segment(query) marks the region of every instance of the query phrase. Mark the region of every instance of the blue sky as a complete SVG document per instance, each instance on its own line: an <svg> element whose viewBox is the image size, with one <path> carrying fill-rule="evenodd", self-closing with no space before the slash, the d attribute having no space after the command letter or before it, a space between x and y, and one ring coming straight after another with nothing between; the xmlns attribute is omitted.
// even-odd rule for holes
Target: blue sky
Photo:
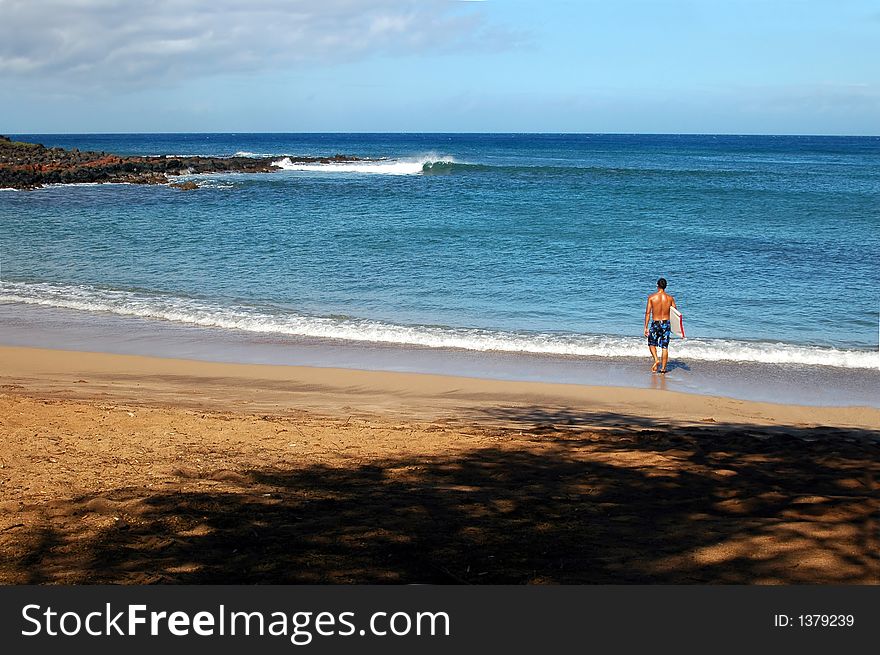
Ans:
<svg viewBox="0 0 880 655"><path fill-rule="evenodd" d="M457 2L452 0L193 0L183 3L170 0L0 0L0 83L11 92L0 106L0 132L353 131L668 132L685 133L880 134L880 2L861 0L622 0Z"/></svg>

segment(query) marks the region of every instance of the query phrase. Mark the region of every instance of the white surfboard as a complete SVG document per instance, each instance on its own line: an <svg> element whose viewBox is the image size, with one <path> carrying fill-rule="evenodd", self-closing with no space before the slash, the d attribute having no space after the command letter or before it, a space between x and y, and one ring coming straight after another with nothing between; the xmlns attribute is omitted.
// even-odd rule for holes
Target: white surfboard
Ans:
<svg viewBox="0 0 880 655"><path fill-rule="evenodd" d="M670 311L670 323L672 332L680 338L685 338L685 333L683 323L683 316L677 308L671 306Z"/></svg>

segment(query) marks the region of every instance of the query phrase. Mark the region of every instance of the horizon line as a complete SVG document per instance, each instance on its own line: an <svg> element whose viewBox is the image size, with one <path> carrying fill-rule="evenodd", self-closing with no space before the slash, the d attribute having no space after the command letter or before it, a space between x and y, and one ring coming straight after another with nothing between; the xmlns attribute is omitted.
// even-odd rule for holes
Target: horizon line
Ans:
<svg viewBox="0 0 880 655"><path fill-rule="evenodd" d="M760 136L809 137L822 137L835 138L842 137L879 138L880 134L848 133L797 133L745 132L741 133L731 132L585 132L565 131L561 132L541 131L488 132L480 131L304 131L296 132L274 131L198 131L194 132L182 131L106 132L5 132L9 136L39 135L92 136L154 135L183 135L187 134L204 135L234 135L238 134L295 135L343 134L350 135L509 135L596 136L723 136L746 137Z"/></svg>

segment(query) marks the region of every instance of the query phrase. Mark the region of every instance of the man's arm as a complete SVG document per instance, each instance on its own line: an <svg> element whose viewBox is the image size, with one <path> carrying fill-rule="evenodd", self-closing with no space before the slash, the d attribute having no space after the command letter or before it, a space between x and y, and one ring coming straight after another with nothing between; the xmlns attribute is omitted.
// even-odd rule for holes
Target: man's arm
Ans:
<svg viewBox="0 0 880 655"><path fill-rule="evenodd" d="M671 303L671 307L677 307L676 304L674 297L670 296Z"/></svg>
<svg viewBox="0 0 880 655"><path fill-rule="evenodd" d="M651 300L649 296L646 306L644 328L644 334L647 338L648 334L648 325L651 313Z"/></svg>

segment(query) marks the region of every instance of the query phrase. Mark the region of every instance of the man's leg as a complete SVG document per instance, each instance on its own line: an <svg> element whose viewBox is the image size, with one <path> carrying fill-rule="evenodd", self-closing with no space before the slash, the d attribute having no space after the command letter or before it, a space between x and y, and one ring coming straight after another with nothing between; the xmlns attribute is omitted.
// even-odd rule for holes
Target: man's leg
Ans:
<svg viewBox="0 0 880 655"><path fill-rule="evenodd" d="M668 348L662 348L662 362L661 371L665 373L667 369L668 355Z"/></svg>
<svg viewBox="0 0 880 655"><path fill-rule="evenodd" d="M659 364L659 361L656 350L656 347L652 345L649 345L649 350L653 359L652 372L656 372Z"/></svg>

